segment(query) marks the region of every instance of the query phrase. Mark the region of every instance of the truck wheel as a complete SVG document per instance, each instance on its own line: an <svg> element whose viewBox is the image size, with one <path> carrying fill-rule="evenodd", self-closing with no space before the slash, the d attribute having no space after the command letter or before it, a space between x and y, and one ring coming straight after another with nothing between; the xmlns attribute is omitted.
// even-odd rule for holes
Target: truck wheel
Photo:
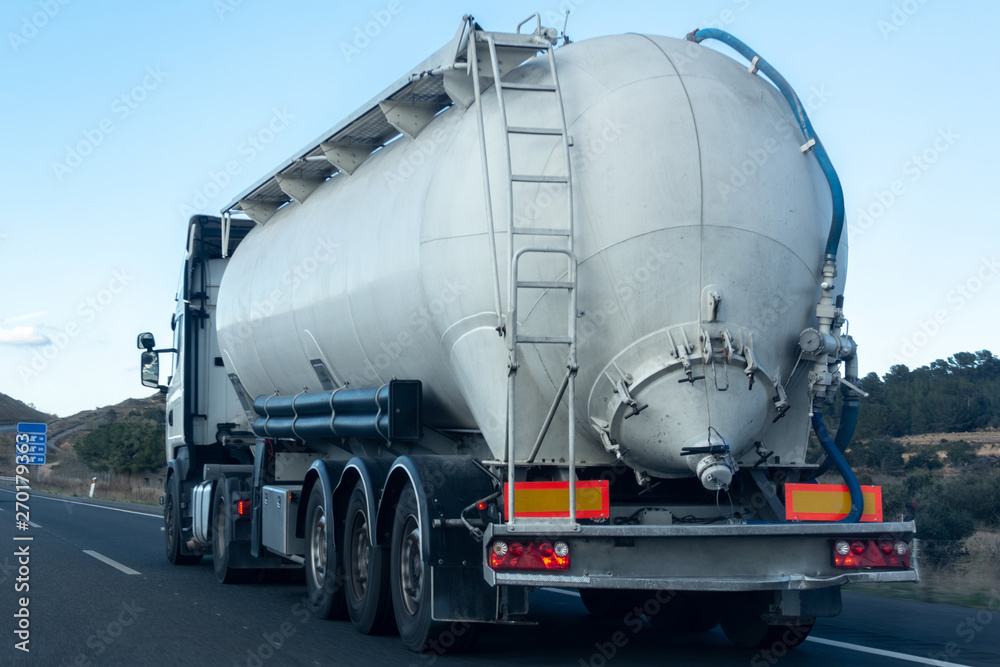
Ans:
<svg viewBox="0 0 1000 667"><path fill-rule="evenodd" d="M181 552L181 544L182 540L180 508L174 490L174 477L167 480L164 503L164 526L166 553L167 558L170 563L176 565L193 565L201 561L202 555L185 554Z"/></svg>
<svg viewBox="0 0 1000 667"><path fill-rule="evenodd" d="M213 566L218 583L227 584L247 583L258 571L253 569L238 569L230 566L231 547L230 543L231 537L229 527L231 520L231 503L225 489L225 476L217 481L214 497L212 532Z"/></svg>
<svg viewBox="0 0 1000 667"><path fill-rule="evenodd" d="M333 517L327 515L322 484L318 482L313 486L308 502L306 518L306 551L305 576L310 608L316 616L326 619L341 619L345 617L345 596L341 584L343 575L337 555L334 533L334 524Z"/></svg>
<svg viewBox="0 0 1000 667"><path fill-rule="evenodd" d="M370 538L371 517L369 513L364 484L359 480L350 497L346 517L343 544L345 583L345 596L348 613L356 630L364 634L384 634L392 630L392 612L389 599L389 562L384 549L372 544Z"/></svg>
<svg viewBox="0 0 1000 667"><path fill-rule="evenodd" d="M454 622L450 624L431 620L431 593L429 565L423 560L421 548L421 535L423 528L420 523L416 495L411 485L407 484L401 495L395 511L391 537L391 588L393 608L397 626L404 645L416 652L430 651L439 654L465 651L471 649L478 637L479 625L474 623Z"/></svg>
<svg viewBox="0 0 1000 667"><path fill-rule="evenodd" d="M721 622L724 633L734 645L745 648L762 649L783 645L787 650L796 647L803 643L810 633L813 627L813 623L794 625L768 625L763 619L760 614L749 609L735 609L730 613L724 614Z"/></svg>

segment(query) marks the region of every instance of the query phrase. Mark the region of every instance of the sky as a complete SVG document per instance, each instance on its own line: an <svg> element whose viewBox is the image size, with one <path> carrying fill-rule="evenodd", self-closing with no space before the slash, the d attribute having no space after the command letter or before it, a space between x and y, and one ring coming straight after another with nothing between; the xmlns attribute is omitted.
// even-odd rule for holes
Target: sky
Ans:
<svg viewBox="0 0 1000 667"><path fill-rule="evenodd" d="M812 2L741 0L633 2L629 0L383 1L176 0L168 3L65 0L5 0L0 11L0 108L6 130L0 136L0 180L6 212L0 215L0 391L60 417L151 393L140 385L136 334L151 330L166 348L190 213L218 214L235 196L452 39L464 14L472 14L486 30L509 31L537 10L546 24L561 28L565 9L571 9L567 33L574 41L615 33L640 32L681 38L696 27L727 29L755 49L783 74L802 98L844 185L850 250L845 305L863 371L885 374L894 363L916 368L960 351L999 350L1000 235L995 197L998 187L1000 55L991 38L1000 20L1000 2L923 0Z"/></svg>

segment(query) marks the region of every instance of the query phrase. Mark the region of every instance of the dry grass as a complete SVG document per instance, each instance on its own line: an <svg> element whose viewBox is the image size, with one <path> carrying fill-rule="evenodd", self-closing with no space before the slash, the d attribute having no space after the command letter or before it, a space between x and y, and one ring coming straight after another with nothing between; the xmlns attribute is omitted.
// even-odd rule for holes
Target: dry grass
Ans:
<svg viewBox="0 0 1000 667"><path fill-rule="evenodd" d="M159 500L163 490L157 487L143 488L134 488L125 480L116 480L109 483L100 482L95 486L94 499L101 499L155 505L159 506ZM36 480L31 480L31 487L33 491L44 492L76 497L89 497L90 480L49 476L44 479Z"/></svg>

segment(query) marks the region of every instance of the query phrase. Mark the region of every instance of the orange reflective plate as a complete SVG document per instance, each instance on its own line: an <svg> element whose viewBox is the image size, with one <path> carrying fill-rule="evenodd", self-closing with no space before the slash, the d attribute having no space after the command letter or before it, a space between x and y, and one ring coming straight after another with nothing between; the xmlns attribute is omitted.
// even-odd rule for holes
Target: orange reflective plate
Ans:
<svg viewBox="0 0 1000 667"><path fill-rule="evenodd" d="M847 485L803 484L794 484L790 483L785 485L786 513L786 520L817 521L831 521L843 518L850 512L850 495ZM861 486L864 499L864 508L860 521L869 522L879 522L883 521L881 487L877 486Z"/></svg>
<svg viewBox="0 0 1000 667"><path fill-rule="evenodd" d="M569 517L569 482L517 482L515 486L514 500L515 504L515 515L523 517ZM607 480L602 481L580 481L576 483L576 518L609 518L609 484ZM506 519L509 484L504 484L504 513Z"/></svg>

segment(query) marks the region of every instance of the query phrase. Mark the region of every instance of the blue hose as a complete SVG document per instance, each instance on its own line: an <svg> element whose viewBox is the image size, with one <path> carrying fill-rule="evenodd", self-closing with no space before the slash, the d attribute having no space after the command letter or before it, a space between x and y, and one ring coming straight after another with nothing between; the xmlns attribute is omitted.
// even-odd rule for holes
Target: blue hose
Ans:
<svg viewBox="0 0 1000 667"><path fill-rule="evenodd" d="M785 98L798 121L801 130L807 141L814 140L813 152L828 182L832 200L832 222L826 246L826 260L835 261L844 225L845 209L843 190L838 176L822 143L816 135L806 112L795 92L785 79L765 60L743 42L727 32L719 29L699 29L686 36L688 40L698 43L706 39L713 39L723 42L752 62L756 58L757 69L770 79Z"/></svg>
<svg viewBox="0 0 1000 667"><path fill-rule="evenodd" d="M864 501L860 485L855 475L841 452L831 438L824 423L822 411L814 411L812 419L812 425L819 441L829 460L832 460L833 464L842 476L848 487L851 501L851 509L848 515L838 521L845 523L857 523L863 513Z"/></svg>

